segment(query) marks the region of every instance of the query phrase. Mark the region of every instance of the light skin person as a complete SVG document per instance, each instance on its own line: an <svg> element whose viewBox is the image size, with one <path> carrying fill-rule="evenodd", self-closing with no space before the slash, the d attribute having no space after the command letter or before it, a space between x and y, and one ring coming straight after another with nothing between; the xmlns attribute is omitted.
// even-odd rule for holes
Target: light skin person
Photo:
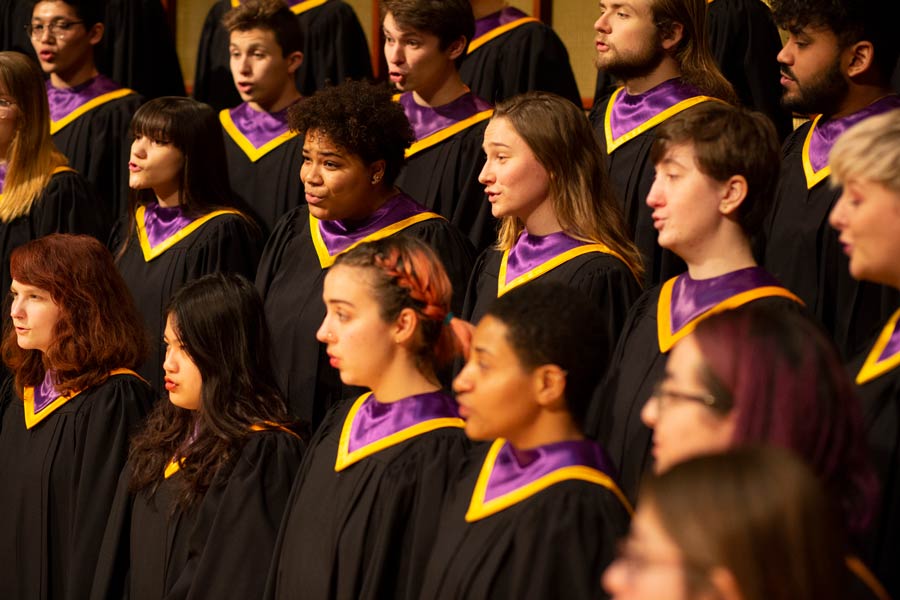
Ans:
<svg viewBox="0 0 900 600"><path fill-rule="evenodd" d="M235 86L242 99L248 103L252 109L261 112L278 112L288 107L300 98L300 94L296 87L294 74L301 64L303 57L301 52L296 51L285 56L273 30L256 28L245 31L237 30L231 32L229 45L230 67Z"/></svg>
<svg viewBox="0 0 900 600"><path fill-rule="evenodd" d="M10 314L17 337L17 342L20 348L28 350L37 350L45 354L55 339L55 331L56 325L59 320L60 309L48 291L38 287L13 280L10 290L11 301Z"/></svg>
<svg viewBox="0 0 900 600"><path fill-rule="evenodd" d="M18 120L19 110L13 97L8 94L7 90L0 86L0 164L5 163L8 158L9 147L14 139L18 125Z"/></svg>
<svg viewBox="0 0 900 600"><path fill-rule="evenodd" d="M178 207L181 202L180 182L185 160L183 152L172 144L164 141L155 140L145 135L135 135L131 148L131 157L129 163L129 187L133 189L152 189L161 207Z"/></svg>
<svg viewBox="0 0 900 600"><path fill-rule="evenodd" d="M62 1L41 1L34 6L31 23L32 29L31 41L43 71L49 75L51 84L57 88L65 88L77 86L97 76L98 72L94 60L94 47L103 39L104 25L100 22L88 28L82 22L74 8Z"/></svg>
<svg viewBox="0 0 900 600"><path fill-rule="evenodd" d="M165 387L169 394L169 402L181 408L191 410L199 410L202 404L201 395L203 382L201 373L187 351L179 336L176 322L170 314L166 322L163 340L166 347L165 359L163 365L165 373Z"/></svg>

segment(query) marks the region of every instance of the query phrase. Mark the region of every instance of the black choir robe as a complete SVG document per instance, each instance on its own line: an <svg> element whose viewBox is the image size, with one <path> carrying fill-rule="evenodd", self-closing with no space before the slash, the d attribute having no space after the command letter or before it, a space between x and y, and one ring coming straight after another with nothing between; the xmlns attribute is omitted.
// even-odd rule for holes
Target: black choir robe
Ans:
<svg viewBox="0 0 900 600"><path fill-rule="evenodd" d="M296 435L285 430L260 427L249 435L241 452L217 472L209 489L199 505L188 510L174 507L182 477L172 464L154 496L128 492L129 466L122 473L106 528L91 595L92 600L219 599L241 600L260 597L263 591L278 529L304 449L304 444Z"/></svg>
<svg viewBox="0 0 900 600"><path fill-rule="evenodd" d="M310 95L330 82L336 85L348 79L372 79L372 69L369 51L364 32L352 7L341 0L308 0L291 8L297 15L303 37L303 61L296 73L297 87L303 95ZM210 104L218 110L239 104L241 99L234 85L229 64L229 34L221 25L222 18L233 7L239 5L239 0L218 0L210 9L203 26L198 49L193 95L197 99Z"/></svg>
<svg viewBox="0 0 900 600"><path fill-rule="evenodd" d="M28 242L52 233L88 234L102 239L104 225L99 201L83 177L68 167L61 167L56 170L39 198L33 203L29 214L15 219L7 223L0 222L0 282L0 289L8 291L12 281L9 271L9 257L14 249Z"/></svg>
<svg viewBox="0 0 900 600"><path fill-rule="evenodd" d="M465 458L470 444L461 426L446 426L407 436L403 431L385 447L336 473L335 468L345 420L358 398L354 397L331 408L314 436L299 472L282 523L264 598L286 599L300 597L312 600L370 600L415 598L420 588L428 553L433 545L440 507L452 476Z"/></svg>
<svg viewBox="0 0 900 600"><path fill-rule="evenodd" d="M880 351L876 342L877 337L872 339L863 352L848 363L850 376L855 380L870 448L870 458L878 476L881 487L881 499L880 508L865 540L866 546L863 555L892 597L900 597L900 573L897 569L897 560L900 555L900 390L900 365L897 354L890 359L879 361ZM885 328L893 330L897 312ZM869 357L874 348L875 356Z"/></svg>
<svg viewBox="0 0 900 600"><path fill-rule="evenodd" d="M845 359L859 354L900 302L900 292L890 287L856 280L849 274L849 261L838 239L841 234L828 223L829 215L841 193L841 188L831 188L827 177L809 190L803 164L803 146L812 123L806 123L789 136L782 150L782 164L774 205L764 227L758 252L765 268L803 299L809 309L830 333Z"/></svg>
<svg viewBox="0 0 900 600"><path fill-rule="evenodd" d="M111 236L110 247L116 259L117 265L134 298L139 311L143 317L151 348L147 360L138 371L159 393L163 388L163 363L166 351L161 342L165 326L164 310L171 296L187 282L213 272L231 272L240 274L253 281L260 250L259 229L244 216L233 212L218 214L214 212L199 218L169 240L176 242L168 247L165 242L152 249L143 247L141 230L144 223L138 223L138 230L129 239L127 235L128 219L120 220ZM125 250L121 252L122 245L127 242Z"/></svg>
<svg viewBox="0 0 900 600"><path fill-rule="evenodd" d="M105 29L104 38L94 54L99 70L124 86L133 89L148 99L169 95L185 96L185 86L172 32L169 27L165 12L159 0L108 0L105 9Z"/></svg>
<svg viewBox="0 0 900 600"><path fill-rule="evenodd" d="M641 293L640 285L625 263L614 256L599 252L590 252L570 259L531 280L536 281L549 281L563 283L584 293L603 313L609 334L607 356L611 356L631 306ZM498 279L503 252L491 248L484 251L478 258L470 281L462 314L464 319L474 324L478 322L498 296Z"/></svg>
<svg viewBox="0 0 900 600"><path fill-rule="evenodd" d="M524 92L535 90L551 92L567 98L581 108L581 98L565 45L553 29L536 19L529 19L498 35L496 33L502 26L483 36L474 38L469 45L467 54L459 70L461 78L470 88L473 93L493 104Z"/></svg>
<svg viewBox="0 0 900 600"><path fill-rule="evenodd" d="M327 312L322 297L322 287L328 266L323 267L313 242L308 207L304 205L291 211L281 219L270 237L259 263L256 285L263 298L266 316L275 350L274 369L281 390L286 397L290 413L310 423L315 431L326 411L349 394L341 383L338 371L330 365L325 348L314 336ZM452 309L458 314L462 306L465 288L474 260L474 251L461 232L442 219L436 218L412 224L400 232L425 242L436 252L443 263L454 290Z"/></svg>
<svg viewBox="0 0 900 600"><path fill-rule="evenodd" d="M636 502L640 484L644 475L652 466L652 432L641 420L640 414L654 387L663 378L668 351L662 352L660 347L657 315L661 286L656 286L643 294L635 303L628 315L605 378L597 388L589 410L585 429L587 434L598 440L607 451L618 473L621 488L631 503ZM785 310L803 310L802 305L791 299L775 296L751 300L756 305L770 304ZM693 319L695 323L714 313L710 312Z"/></svg>
<svg viewBox="0 0 900 600"><path fill-rule="evenodd" d="M134 113L143 102L143 97L126 89L116 91L100 104L83 112L79 108L63 119L50 123L54 144L69 160L69 164L87 179L93 186L102 204L98 215L103 221L102 240L106 239L117 220L126 214L129 206L128 167L132 137L131 132L131 120Z"/></svg>
<svg viewBox="0 0 900 600"><path fill-rule="evenodd" d="M299 179L302 161L303 136L292 133L275 139L260 148L255 148L227 116L227 110L223 110L219 117L222 122L230 184L232 190L263 230L263 239L267 238L280 218L289 211L305 203L303 182Z"/></svg>
<svg viewBox="0 0 900 600"><path fill-rule="evenodd" d="M16 51L26 54L34 58L33 48L29 37L24 28L31 21L32 9L31 3L18 0L0 0L0 51Z"/></svg>
<svg viewBox="0 0 900 600"><path fill-rule="evenodd" d="M62 401L55 401L35 415L39 420L26 429L26 418L33 418L33 405L26 405L10 377L0 391L0 480L4 484L0 496L0 582L0 596L6 600L81 600L88 596L107 517L115 495L116 483L127 456L129 437L153 403L154 395L149 386L131 372L114 372L105 382Z"/></svg>
<svg viewBox="0 0 900 600"><path fill-rule="evenodd" d="M475 448L448 492L420 596L421 600L482 598L501 599L532 599L561 598L572 599L607 598L600 584L604 568L614 559L616 543L628 533L631 509L622 502L618 491L592 482L569 478L556 482L496 513L473 522L466 522L465 516L470 505L477 480L490 445L483 444Z"/></svg>

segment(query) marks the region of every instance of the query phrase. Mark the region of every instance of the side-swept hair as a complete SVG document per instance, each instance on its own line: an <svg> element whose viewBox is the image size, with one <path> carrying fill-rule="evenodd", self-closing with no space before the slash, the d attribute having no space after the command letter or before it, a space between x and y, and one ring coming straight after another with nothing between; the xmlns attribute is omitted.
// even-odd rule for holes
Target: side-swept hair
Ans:
<svg viewBox="0 0 900 600"><path fill-rule="evenodd" d="M830 153L831 175L829 179L831 185L836 187L851 179L857 178L881 184L900 195L900 119L900 108L864 120L850 128L838 138Z"/></svg>
<svg viewBox="0 0 900 600"><path fill-rule="evenodd" d="M20 349L11 320L7 318L2 345L3 361L14 374L18 389L39 385L48 369L56 370L59 391L65 394L90 388L105 381L110 371L120 368L135 369L144 361L148 346L148 341L142 325L143 321L109 251L94 238L86 235L52 234L30 242L15 249L10 256L10 274L15 281L46 290L59 309L59 318L53 333L53 342L45 352Z"/></svg>
<svg viewBox="0 0 900 600"><path fill-rule="evenodd" d="M568 410L579 427L583 427L589 403L604 366L608 363L608 342L610 333L599 309L581 292L561 283L536 281L509 291L492 303L485 314L502 322L507 330L507 340L524 368L531 371L544 364L554 364L566 372L565 399Z"/></svg>
<svg viewBox="0 0 900 600"><path fill-rule="evenodd" d="M290 426L286 407L271 367L271 344L261 298L253 285L238 274L213 273L190 282L178 290L167 305L166 314L172 321L177 338L202 376L201 407L196 411L180 408L165 400L160 401L151 412L143 429L132 441L129 453L131 491L142 491L152 497L162 480L166 465L174 457L181 459L182 486L176 502L176 506L189 507L201 501L217 473L239 453L255 425Z"/></svg>
<svg viewBox="0 0 900 600"><path fill-rule="evenodd" d="M283 0L245 0L228 12L222 17L222 25L230 33L237 31L245 32L254 29L268 30L274 33L276 41L282 50L283 56L296 52L303 52L303 35L297 18L290 10Z"/></svg>
<svg viewBox="0 0 900 600"><path fill-rule="evenodd" d="M380 9L382 23L388 12L402 29L412 29L438 36L440 49L445 50L455 41L462 37L466 39L466 47L475 34L475 20L469 0L382 0ZM466 55L465 50L456 61L458 66Z"/></svg>
<svg viewBox="0 0 900 600"><path fill-rule="evenodd" d="M3 201L0 205L0 221L8 223L17 218L29 214L34 203L49 183L54 169L68 164L68 160L54 146L50 132L50 114L43 74L37 65L23 54L11 51L0 52L0 85L13 100L17 118L17 128L8 152L8 168L3 191Z"/></svg>
<svg viewBox="0 0 900 600"><path fill-rule="evenodd" d="M98 0L57 0L67 5L73 9L79 20L83 21L85 29L90 30L96 23L105 21L105 12L106 2ZM31 9L28 14L32 14L34 6L44 0L33 0L31 3Z"/></svg>
<svg viewBox="0 0 900 600"><path fill-rule="evenodd" d="M733 576L741 598L745 600L794 600L799 599L838 600L844 597L847 570L844 564L844 539L839 521L821 484L801 461L791 453L781 449L761 447L734 449L726 453L701 456L676 465L656 478L648 479L641 491L641 508L647 506L655 513L664 531L679 549L685 572L688 597L702 597L711 590L710 574L717 568L724 568Z"/></svg>
<svg viewBox="0 0 900 600"><path fill-rule="evenodd" d="M738 100L737 95L732 86L721 72L710 50L706 24L707 0L652 0L651 7L654 19L661 35L665 37L670 33L675 22L682 25L682 38L674 50L674 56L681 70L681 78L698 88L704 93L732 104L737 104Z"/></svg>
<svg viewBox="0 0 900 600"><path fill-rule="evenodd" d="M823 482L831 498L835 499L851 532L862 532L872 518L877 492L877 481L869 460L860 407L853 385L832 342L818 324L801 311L751 304L715 315L701 322L693 334L703 356L704 366L699 374L717 401L717 409L735 414L734 444L768 443L794 451L808 463Z"/></svg>
<svg viewBox="0 0 900 600"><path fill-rule="evenodd" d="M506 119L524 141L549 176L554 213L564 232L582 241L603 243L620 256L640 281L643 271L640 254L630 238L625 220L614 198L600 144L584 113L569 101L557 95L545 92L529 92L503 101L497 105L492 120ZM502 219L496 247L501 250L511 249L525 225L517 217L507 216Z"/></svg>
<svg viewBox="0 0 900 600"><path fill-rule="evenodd" d="M651 151L651 159L657 165L673 145L690 144L693 148L699 170L716 181L723 182L735 175L742 175L748 183L747 195L737 211L738 222L747 236L751 237L759 232L772 204L780 167L780 146L774 126L766 115L718 102L705 102L686 110L660 124L656 129L656 138Z"/></svg>

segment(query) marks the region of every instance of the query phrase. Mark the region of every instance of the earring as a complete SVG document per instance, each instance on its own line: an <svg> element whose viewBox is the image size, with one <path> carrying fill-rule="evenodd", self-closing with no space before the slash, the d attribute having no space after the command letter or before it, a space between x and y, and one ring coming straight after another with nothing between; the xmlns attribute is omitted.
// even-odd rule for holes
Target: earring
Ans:
<svg viewBox="0 0 900 600"><path fill-rule="evenodd" d="M371 179L373 185L380 183L380 182L382 178L382 174L380 173L375 173L377 174L373 175L372 180Z"/></svg>

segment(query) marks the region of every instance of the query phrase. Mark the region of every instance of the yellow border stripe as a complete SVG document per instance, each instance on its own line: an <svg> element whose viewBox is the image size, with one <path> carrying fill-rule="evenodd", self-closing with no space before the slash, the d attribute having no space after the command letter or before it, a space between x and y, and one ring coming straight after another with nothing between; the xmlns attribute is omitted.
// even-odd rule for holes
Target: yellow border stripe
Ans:
<svg viewBox="0 0 900 600"><path fill-rule="evenodd" d="M878 600L891 600L891 597L878 579L864 563L857 557L853 555L849 555L845 557L845 563L849 570L867 587Z"/></svg>
<svg viewBox="0 0 900 600"><path fill-rule="evenodd" d="M84 114L97 107L116 99L135 93L133 90L126 88L121 88L96 97L77 108L61 119L57 121L50 120L50 130L52 136L72 122Z"/></svg>
<svg viewBox="0 0 900 600"><path fill-rule="evenodd" d="M898 320L900 320L900 310L897 310L891 317L883 328L855 379L856 384L861 385L875 379L897 367L900 363L900 352L893 355L882 361L879 361L880 356L888 344L896 327Z"/></svg>
<svg viewBox="0 0 900 600"><path fill-rule="evenodd" d="M536 279L566 262L584 254L596 252L611 255L625 262L618 254L603 244L596 243L592 244L586 244L566 251L550 259L517 277L506 285L506 274L510 250L504 251L502 257L499 271L497 297L500 297L512 289Z"/></svg>
<svg viewBox="0 0 900 600"><path fill-rule="evenodd" d="M419 152L429 148L449 138L463 130L489 118L493 115L493 108L480 112L445 128L435 132L415 142L406 150L405 155L408 158Z"/></svg>
<svg viewBox="0 0 900 600"><path fill-rule="evenodd" d="M809 155L811 140L816 127L822 115L817 115L812 119L812 124L804 141L802 152L802 163L807 184L807 188L811 189L830 175L831 171L830 163L818 171L815 171Z"/></svg>
<svg viewBox="0 0 900 600"><path fill-rule="evenodd" d="M78 173L75 169L69 166L64 165L62 166L58 166L54 168L51 172L51 176L57 174L65 172L69 172ZM3 193L4 192L0 191L0 202L2 202L3 197Z"/></svg>
<svg viewBox="0 0 900 600"><path fill-rule="evenodd" d="M629 131L614 140L612 134L611 116L615 101L619 94L623 91L625 87L621 87L613 92L607 105L604 121L605 136L608 155L620 146L671 117L691 107L706 101L713 101L722 102L719 99L707 96L695 96L681 101L666 109Z"/></svg>
<svg viewBox="0 0 900 600"><path fill-rule="evenodd" d="M349 452L349 440L353 424L359 409L372 392L367 392L359 397L351 407L344 422L339 442L338 451L334 469L339 472L361 460L378 452L413 438L417 436L437 429L450 427L457 428L465 428L465 423L461 418L455 417L439 418L426 420L406 428L363 446L354 451Z"/></svg>
<svg viewBox="0 0 900 600"><path fill-rule="evenodd" d="M78 390L67 396L59 396L38 413L37 415L34 410L34 387L25 387L23 390L24 412L24 418L27 430L32 428L49 416L59 408L70 400L78 396L84 390ZM108 377L121 374L130 374L144 381L138 374L129 369L116 369L108 373Z"/></svg>
<svg viewBox="0 0 900 600"><path fill-rule="evenodd" d="M527 23L534 22L541 22L537 18L526 16L513 21L501 26L497 27L486 33L472 40L469 44L467 54L471 54L483 45L504 34Z"/></svg>
<svg viewBox="0 0 900 600"><path fill-rule="evenodd" d="M431 212L422 212L385 227L355 242L345 249L333 255L330 254L324 242L319 226L319 220L310 213L309 217L310 233L321 267L325 269L333 265L338 256L364 243L383 239L417 223L433 219L445 219L441 215Z"/></svg>
<svg viewBox="0 0 900 600"><path fill-rule="evenodd" d="M219 119L223 129L248 157L253 162L257 161L268 153L289 140L297 137L298 133L290 130L274 138L259 148L255 147L251 141L239 130L231 117L229 110L225 109L220 112Z"/></svg>
<svg viewBox="0 0 900 600"><path fill-rule="evenodd" d="M288 8L294 13L298 15L302 13L322 5L326 3L329 0L309 0ZM232 8L240 6L240 0L231 0L231 4Z"/></svg>
<svg viewBox="0 0 900 600"><path fill-rule="evenodd" d="M500 437L492 445L486 457L476 483L468 510L465 516L466 522L473 522L495 514L525 500L557 483L569 480L580 480L599 485L611 491L628 511L629 515L633 514L633 509L625 496L615 482L608 475L594 468L580 465L559 468L519 488L486 502L485 497L489 480L495 465L496 458L506 441Z"/></svg>
<svg viewBox="0 0 900 600"><path fill-rule="evenodd" d="M209 213L195 220L156 246L151 248L144 221L145 207L140 205L136 211L135 215L138 237L145 261L148 262L156 258L183 239L187 237L207 222L218 216L230 214L241 215L241 213L232 209L217 210Z"/></svg>
<svg viewBox="0 0 900 600"><path fill-rule="evenodd" d="M739 293L713 306L691 320L676 332L672 333L671 316L671 301L674 284L678 276L670 279L663 284L660 293L657 310L659 347L662 353L668 352L677 342L691 333L701 321L715 314L738 307L758 299L769 297L783 297L804 305L801 299L785 288L778 286L762 286Z"/></svg>

